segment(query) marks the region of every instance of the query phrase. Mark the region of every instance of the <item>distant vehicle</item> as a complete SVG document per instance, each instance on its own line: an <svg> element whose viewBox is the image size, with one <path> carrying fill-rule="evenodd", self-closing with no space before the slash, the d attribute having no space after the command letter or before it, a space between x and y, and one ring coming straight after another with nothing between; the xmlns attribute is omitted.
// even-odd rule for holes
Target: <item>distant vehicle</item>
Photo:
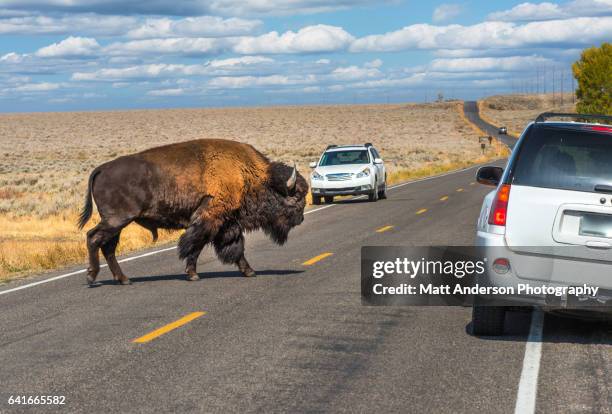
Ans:
<svg viewBox="0 0 612 414"><path fill-rule="evenodd" d="M342 146L330 145L322 155L318 162L311 162L310 166L313 170L311 174L311 187L313 204L318 205L323 197L327 203L333 203L334 196L349 195L368 195L369 201L375 201L386 198L386 170L383 160L372 144L368 143L363 145L354 145Z"/></svg>
<svg viewBox="0 0 612 414"><path fill-rule="evenodd" d="M476 245L484 247L485 256L494 261L489 282L494 286L515 286L522 284L556 286L596 286L600 288L596 296L580 297L580 310L567 302L575 299L566 295L560 298L552 295L530 296L523 301L517 297L512 297L517 304L541 306L548 310L563 311L580 316L609 316L612 303L612 279L609 275L612 269L612 162L612 117L545 113L529 124L521 136L505 169L493 166L481 167L477 174L477 182L498 187L485 197L477 226ZM473 308L472 326L475 334L498 335L503 333L506 306L484 306L475 304ZM599 119L608 123L546 121L554 117L572 117L581 121ZM585 309L584 304L596 305Z"/></svg>
<svg viewBox="0 0 612 414"><path fill-rule="evenodd" d="M507 135L508 131L507 132L507 127L503 126L501 128L500 126L498 133L501 135Z"/></svg>

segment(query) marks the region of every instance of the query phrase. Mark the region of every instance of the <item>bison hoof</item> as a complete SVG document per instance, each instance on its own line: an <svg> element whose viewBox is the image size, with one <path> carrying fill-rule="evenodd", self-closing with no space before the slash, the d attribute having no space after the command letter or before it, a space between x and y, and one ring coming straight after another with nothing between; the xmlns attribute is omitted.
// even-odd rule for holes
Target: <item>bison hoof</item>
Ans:
<svg viewBox="0 0 612 414"><path fill-rule="evenodd" d="M122 285L131 285L132 283L130 279L126 277L127 278L119 279L118 280L119 284Z"/></svg>
<svg viewBox="0 0 612 414"><path fill-rule="evenodd" d="M187 280L190 281L196 281L200 280L200 277L196 274L188 274L187 276Z"/></svg>
<svg viewBox="0 0 612 414"><path fill-rule="evenodd" d="M252 269L248 269L243 271L242 272L245 277L256 277L256 272Z"/></svg>
<svg viewBox="0 0 612 414"><path fill-rule="evenodd" d="M98 282L96 282L96 278L91 275L88 274L86 279L89 286L93 287L98 286L101 284Z"/></svg>

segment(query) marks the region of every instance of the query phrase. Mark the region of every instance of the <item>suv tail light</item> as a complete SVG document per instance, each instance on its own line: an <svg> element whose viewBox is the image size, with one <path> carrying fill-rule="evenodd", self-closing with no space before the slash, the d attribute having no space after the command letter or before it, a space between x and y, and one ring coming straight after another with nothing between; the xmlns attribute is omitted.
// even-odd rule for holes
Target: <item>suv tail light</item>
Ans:
<svg viewBox="0 0 612 414"><path fill-rule="evenodd" d="M507 214L508 204L510 193L511 186L509 184L505 184L500 186L497 192L491 207L488 223L492 225L502 226L506 225Z"/></svg>
<svg viewBox="0 0 612 414"><path fill-rule="evenodd" d="M603 132L612 133L612 127L602 126L588 126L587 129L598 132Z"/></svg>

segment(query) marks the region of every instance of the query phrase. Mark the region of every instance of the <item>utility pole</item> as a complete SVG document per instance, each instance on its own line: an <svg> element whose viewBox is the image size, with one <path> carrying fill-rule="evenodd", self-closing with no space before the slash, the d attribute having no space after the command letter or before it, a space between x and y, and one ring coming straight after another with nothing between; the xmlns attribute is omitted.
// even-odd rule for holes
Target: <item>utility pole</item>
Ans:
<svg viewBox="0 0 612 414"><path fill-rule="evenodd" d="M552 89L553 107L555 104L555 69L553 65L552 72Z"/></svg>
<svg viewBox="0 0 612 414"><path fill-rule="evenodd" d="M564 78L564 72L565 71L561 70L561 106L563 106L564 102L563 98L564 98Z"/></svg>

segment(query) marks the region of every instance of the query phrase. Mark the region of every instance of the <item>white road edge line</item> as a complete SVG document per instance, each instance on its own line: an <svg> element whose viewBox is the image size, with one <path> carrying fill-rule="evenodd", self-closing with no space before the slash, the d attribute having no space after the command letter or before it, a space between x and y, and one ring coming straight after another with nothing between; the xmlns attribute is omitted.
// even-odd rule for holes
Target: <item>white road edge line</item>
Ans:
<svg viewBox="0 0 612 414"><path fill-rule="evenodd" d="M75 271L28 284L5 290L0 291L0 296L32 287L44 284L72 276L85 273L87 269L83 269ZM389 187L388 190L399 188L407 185L430 180L440 178L446 176L463 172L479 167L479 165L473 166L433 176L406 182ZM169 251L174 250L178 247L173 245L173 247L152 251L139 255L122 259L117 262L121 263L127 262ZM338 204L332 204L305 212L304 215L310 214L336 206ZM354 197L357 199L365 198L365 196ZM490 163L496 162L500 160L491 160ZM101 267L102 268L108 267L104 263Z"/></svg>
<svg viewBox="0 0 612 414"><path fill-rule="evenodd" d="M525 347L525 351L521 375L519 383L515 408L515 414L528 414L535 413L536 407L538 380L542 348L542 340L544 321L544 315L542 311L537 308L533 310L532 315L529 335Z"/></svg>

